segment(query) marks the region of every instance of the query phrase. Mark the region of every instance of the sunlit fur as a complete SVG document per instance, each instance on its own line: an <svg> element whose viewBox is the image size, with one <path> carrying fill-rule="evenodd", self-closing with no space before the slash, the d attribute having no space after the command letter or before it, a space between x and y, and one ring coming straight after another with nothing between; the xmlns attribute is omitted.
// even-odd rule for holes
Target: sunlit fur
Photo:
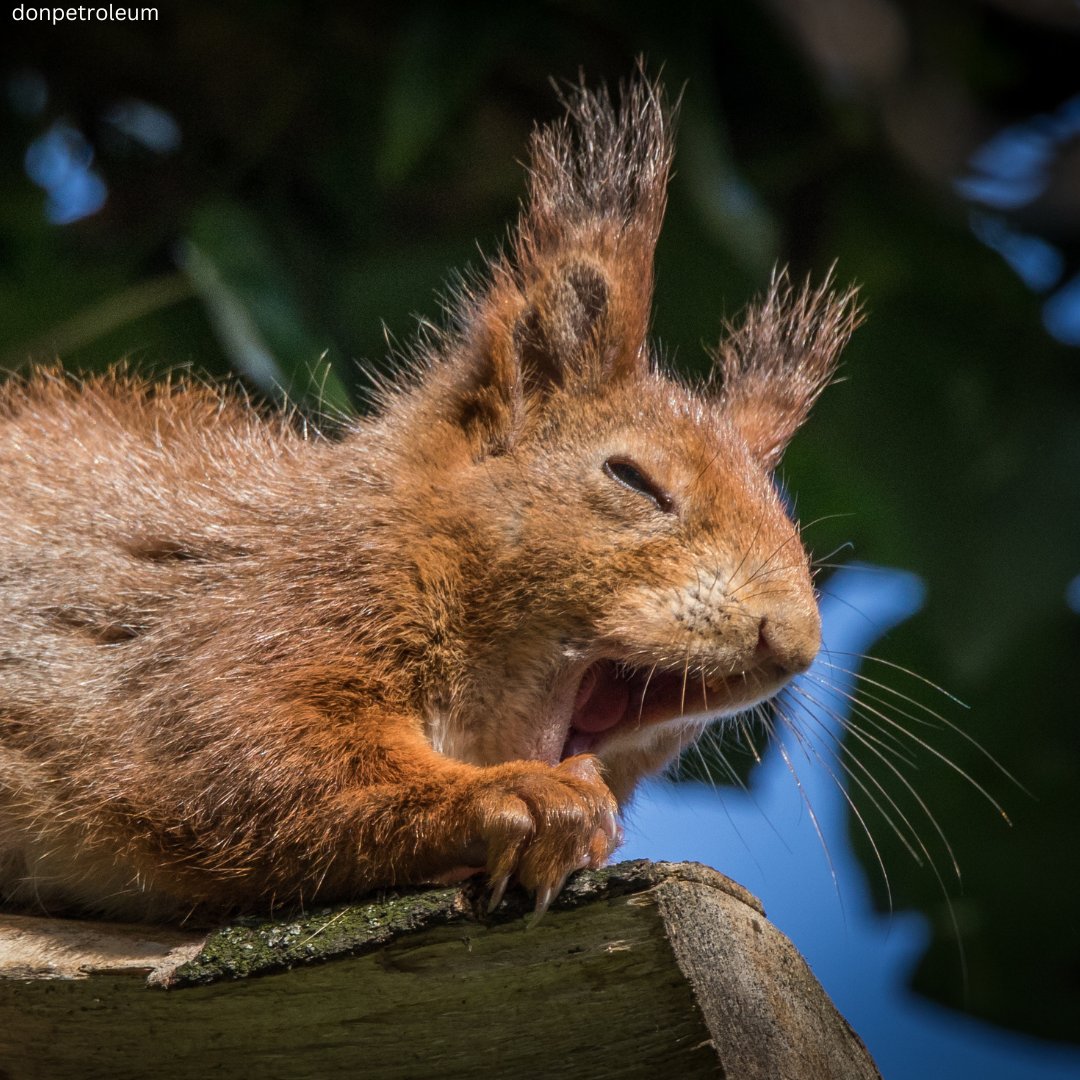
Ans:
<svg viewBox="0 0 1080 1080"><path fill-rule="evenodd" d="M422 882L484 867L499 893L511 877L535 892L541 910L571 870L605 861L619 841L615 816L643 775L660 770L716 716L733 715L770 697L816 655L820 626L807 556L771 481L771 469L825 382L857 318L851 295L792 286L783 275L721 346L715 383L691 387L658 368L648 341L653 259L671 157L670 120L658 89L639 78L618 101L577 88L569 94L567 118L533 137L529 197L505 254L457 298L450 327L423 339L409 371L381 390L377 410L332 442L252 407L238 395L182 381L150 386L120 372L80 384L52 370L9 382L0 400L0 884L15 901L165 919L356 895L379 885ZM588 754L562 758L581 678L596 663L616 663L638 681L642 706ZM665 495L664 507L604 471L610 460L631 460Z"/></svg>

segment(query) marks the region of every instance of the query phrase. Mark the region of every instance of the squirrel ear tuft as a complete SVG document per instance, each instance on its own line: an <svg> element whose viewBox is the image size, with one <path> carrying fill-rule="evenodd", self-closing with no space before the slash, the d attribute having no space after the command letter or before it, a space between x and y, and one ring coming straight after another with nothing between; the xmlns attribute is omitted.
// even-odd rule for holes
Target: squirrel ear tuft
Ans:
<svg viewBox="0 0 1080 1080"><path fill-rule="evenodd" d="M671 157L671 115L658 88L640 71L614 102L606 90L589 91L580 83L564 93L565 117L534 132L531 143L528 196L505 254L491 263L487 283L461 297L458 328L450 341L461 423L488 453L509 449L550 393L562 387L603 384L622 377L641 377L647 370L646 338L651 314L654 250L664 210Z"/></svg>
<svg viewBox="0 0 1080 1080"><path fill-rule="evenodd" d="M805 420L814 402L834 376L840 352L863 318L854 288L834 293L832 270L822 285L813 289L808 281L799 289L794 288L786 270L774 273L771 285L763 300L749 308L740 325L731 329L714 356L720 377L720 403L753 452L768 468L777 466L790 439Z"/></svg>
<svg viewBox="0 0 1080 1080"><path fill-rule="evenodd" d="M653 288L653 256L665 209L672 154L673 108L668 108L660 85L650 82L640 64L637 75L621 89L616 103L606 90L588 91L581 82L563 94L566 116L534 132L531 144L528 198L514 233L510 262L531 308L536 308L549 352L547 362L601 380L644 374L647 352L643 347L650 323Z"/></svg>

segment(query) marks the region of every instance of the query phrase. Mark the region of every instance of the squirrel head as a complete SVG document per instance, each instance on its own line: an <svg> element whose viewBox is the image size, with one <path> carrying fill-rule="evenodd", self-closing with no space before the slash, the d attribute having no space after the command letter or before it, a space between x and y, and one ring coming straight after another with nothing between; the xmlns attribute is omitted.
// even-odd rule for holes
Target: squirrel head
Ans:
<svg viewBox="0 0 1080 1080"><path fill-rule="evenodd" d="M380 424L396 447L399 480L408 486L428 537L410 552L424 585L429 621L454 626L455 651L442 659L439 690L429 705L432 740L439 749L478 764L529 757L551 761L585 750L599 754L616 795L624 799L642 774L659 768L713 717L733 715L770 697L812 661L820 645L820 625L807 554L771 478L785 448L835 369L836 356L859 319L852 293L793 286L784 272L715 351L712 377L693 386L660 369L648 339L653 283L653 254L663 214L672 152L670 115L658 87L639 77L614 103L606 93L573 89L564 119L533 134L529 194L507 252L493 264L485 282L461 293L454 326L434 342L412 383L391 389Z"/></svg>

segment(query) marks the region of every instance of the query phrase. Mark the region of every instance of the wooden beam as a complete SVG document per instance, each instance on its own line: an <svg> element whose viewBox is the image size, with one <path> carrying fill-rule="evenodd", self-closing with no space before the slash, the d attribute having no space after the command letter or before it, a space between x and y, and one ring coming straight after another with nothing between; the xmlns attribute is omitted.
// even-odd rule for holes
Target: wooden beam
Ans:
<svg viewBox="0 0 1080 1080"><path fill-rule="evenodd" d="M865 1048L834 1007L790 942L766 920L759 901L735 883L700 864L659 864L637 861L575 875L546 917L529 927L527 897L512 895L492 917L481 916L483 893L477 885L391 894L368 903L324 910L290 920L247 920L210 932L9 915L0 917L0 1075L7 1080L174 1078L249 1075L263 1080L341 1076L408 1080L490 1077L698 1077L881 1080Z"/></svg>

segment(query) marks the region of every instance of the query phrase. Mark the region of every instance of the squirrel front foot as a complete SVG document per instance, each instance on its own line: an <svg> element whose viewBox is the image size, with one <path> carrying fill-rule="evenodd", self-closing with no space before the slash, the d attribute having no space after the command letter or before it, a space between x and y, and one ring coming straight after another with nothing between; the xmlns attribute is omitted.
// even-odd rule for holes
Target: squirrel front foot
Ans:
<svg viewBox="0 0 1080 1080"><path fill-rule="evenodd" d="M603 866L622 840L622 831L617 822L617 802L602 779L596 757L578 754L553 767L533 762L513 762L490 768L474 799L475 827L486 849L485 861L492 887L489 912L497 907L511 878L535 895L535 922L547 909L572 871Z"/></svg>

